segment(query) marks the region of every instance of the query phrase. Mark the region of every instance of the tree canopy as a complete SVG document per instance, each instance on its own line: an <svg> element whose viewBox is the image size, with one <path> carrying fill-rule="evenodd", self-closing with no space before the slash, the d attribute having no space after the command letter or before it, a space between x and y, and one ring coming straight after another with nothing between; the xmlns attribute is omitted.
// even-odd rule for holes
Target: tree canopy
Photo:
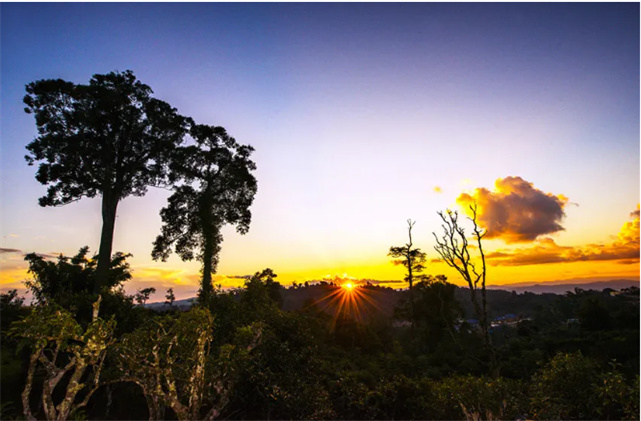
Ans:
<svg viewBox="0 0 641 421"><path fill-rule="evenodd" d="M411 232L414 225L415 221L408 220L408 230L409 242L402 246L391 246L387 256L397 259L392 261L396 265L403 265L407 270L407 274L404 279L409 284L412 324L416 322L416 313L413 296L413 290L414 280L421 281L427 279L426 275L420 274L424 271L426 262L426 254L419 248L413 248L412 236Z"/></svg>
<svg viewBox="0 0 641 421"><path fill-rule="evenodd" d="M41 184L48 185L47 194L39 199L40 206L60 206L88 197L101 196L103 224L99 251L97 281L94 287L95 294L106 279L109 266L117 205L120 200L130 195L141 196L145 194L148 186L157 186L167 182L168 166L174 150L183 140L189 125L189 119L180 115L167 103L152 97L151 88L137 80L132 71L95 74L87 84L77 84L59 79L48 79L32 82L26 86L25 112L34 113L38 134L26 148L30 153L24 157L30 166L39 162L36 178Z"/></svg>
<svg viewBox="0 0 641 421"><path fill-rule="evenodd" d="M152 258L166 261L173 247L182 260L191 260L195 257L203 263L202 269L203 277L201 297L210 295L212 291L211 275L217 271L218 256L223 238L221 232L222 227L226 224L236 225L237 232L243 234L248 231L252 213L249 208L253 202L257 187L257 182L251 171L256 170L256 164L249 158L254 149L248 145L240 145L221 126L194 125L190 133L196 144L178 149L172 164L171 179L182 180L186 183L176 187L167 207L160 210L163 224L161 233L154 242Z"/></svg>

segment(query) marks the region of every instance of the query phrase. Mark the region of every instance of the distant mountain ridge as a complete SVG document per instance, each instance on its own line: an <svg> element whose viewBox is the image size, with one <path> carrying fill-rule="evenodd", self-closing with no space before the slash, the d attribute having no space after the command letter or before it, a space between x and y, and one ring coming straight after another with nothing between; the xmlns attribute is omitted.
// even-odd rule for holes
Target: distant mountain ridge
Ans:
<svg viewBox="0 0 641 421"><path fill-rule="evenodd" d="M577 283L572 280L551 282L542 283L501 285L492 286L488 286L487 289L514 291L518 293L530 292L537 294L549 293L558 294L564 294L569 291L574 291L576 287L585 290L602 290L608 288L619 290L634 286L639 287L639 280L625 279L612 279L614 280L585 282L576 279Z"/></svg>

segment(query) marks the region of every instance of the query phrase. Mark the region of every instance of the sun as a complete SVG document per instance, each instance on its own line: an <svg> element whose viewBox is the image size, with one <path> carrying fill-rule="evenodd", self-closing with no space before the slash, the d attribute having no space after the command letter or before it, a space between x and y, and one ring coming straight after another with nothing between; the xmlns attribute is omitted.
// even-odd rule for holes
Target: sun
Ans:
<svg viewBox="0 0 641 421"><path fill-rule="evenodd" d="M333 331L339 318L345 317L353 319L362 323L366 320L366 316L370 314L378 308L380 312L381 308L374 296L378 293L375 288L371 288L366 285L362 285L355 279L344 279L333 279L338 282L330 284L325 283L325 287L327 292L324 296L315 301L313 305L318 305L318 309L321 311L328 309L329 313L333 313L331 325L331 330Z"/></svg>
<svg viewBox="0 0 641 421"><path fill-rule="evenodd" d="M354 286L355 287L353 283L349 282L342 284L342 287L349 291L353 290Z"/></svg>

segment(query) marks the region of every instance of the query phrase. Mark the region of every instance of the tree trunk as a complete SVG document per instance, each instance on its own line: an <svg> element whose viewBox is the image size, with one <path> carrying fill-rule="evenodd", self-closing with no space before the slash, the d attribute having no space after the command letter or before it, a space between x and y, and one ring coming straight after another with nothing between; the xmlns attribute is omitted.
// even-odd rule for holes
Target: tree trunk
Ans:
<svg viewBox="0 0 641 421"><path fill-rule="evenodd" d="M411 324L412 330L416 322L416 315L414 299L413 294L413 275L412 266L413 262L410 253L411 249L411 239L408 248L407 261L408 271L409 293L411 309Z"/></svg>
<svg viewBox="0 0 641 421"><path fill-rule="evenodd" d="M476 289L472 288L472 283L470 285L471 298L475 308L476 313L479 318L479 322L483 337L484 344L490 354L490 372L493 377L498 377L498 363L495 350L491 338L489 330L489 324L487 315L487 311L485 295L485 289L481 290L483 298L481 306L478 302L478 298L476 295Z"/></svg>
<svg viewBox="0 0 641 421"><path fill-rule="evenodd" d="M211 204L210 192L207 190L201 200L200 216L202 225L203 235L203 275L201 287L199 294L200 302L203 303L207 302L213 291L212 280L212 273L214 253L215 246L214 241L214 231Z"/></svg>
<svg viewBox="0 0 641 421"><path fill-rule="evenodd" d="M212 280L213 250L213 246L211 236L208 232L205 237L205 243L203 261L203 275L201 289L199 294L202 302L204 303L207 302L213 291Z"/></svg>
<svg viewBox="0 0 641 421"><path fill-rule="evenodd" d="M88 364L84 359L78 358L75 369L67 386L66 393L62 401L56 406L57 414L57 420L62 421L67 420L71 412L73 404L78 393L81 390L86 386L80 381L85 372Z"/></svg>
<svg viewBox="0 0 641 421"><path fill-rule="evenodd" d="M33 380L36 369L37 361L42 351L41 348L33 352L30 358L30 362L26 380L25 387L21 395L23 407L23 413L26 420L31 421L35 421L36 419L31 411L30 402L30 396L33 384Z"/></svg>
<svg viewBox="0 0 641 421"><path fill-rule="evenodd" d="M104 191L102 198L102 217L103 221L96 274L93 291L94 294L99 294L101 287L107 284L111 262L111 258L113 238L116 214L118 203L118 196L110 191Z"/></svg>
<svg viewBox="0 0 641 421"><path fill-rule="evenodd" d="M411 327L413 330L416 323L416 315L414 299L413 294L413 264L414 260L412 254L412 244L413 246L412 236L411 232L414 224L411 220L408 220L408 230L409 242L407 245L407 264L408 274L409 290L411 309Z"/></svg>

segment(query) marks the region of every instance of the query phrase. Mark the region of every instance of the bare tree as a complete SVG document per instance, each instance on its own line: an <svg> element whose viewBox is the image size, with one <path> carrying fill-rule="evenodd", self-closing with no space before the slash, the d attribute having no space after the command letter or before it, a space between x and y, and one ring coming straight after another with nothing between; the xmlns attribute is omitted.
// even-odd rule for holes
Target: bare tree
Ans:
<svg viewBox="0 0 641 421"><path fill-rule="evenodd" d="M403 246L392 246L388 252L388 256L398 259L392 262L396 265L401 265L405 266L407 270L407 274L404 279L409 283L409 291L412 316L412 325L414 325L416 319L415 316L416 314L413 293L413 284L415 279L419 281L426 279L421 273L425 268L426 254L420 251L420 248L413 248L412 236L411 231L416 222L409 219L407 219L408 227L409 242Z"/></svg>
<svg viewBox="0 0 641 421"><path fill-rule="evenodd" d="M469 286L472 302L476 312L482 332L485 345L490 353L491 367L494 372L497 368L496 354L490 337L487 310L486 279L487 266L481 240L487 234L486 230L480 227L477 222L477 205L473 203L470 207L472 216L469 218L473 225L473 232L472 236L475 240L475 245L470 245L464 229L459 223L458 213L449 209L445 213L438 211L439 215L443 221L443 235L440 239L434 232L437 245L435 249L444 261L451 267L457 270ZM476 260L481 262L475 263L470 253L470 248L477 248L479 256ZM478 295L479 290L481 297L480 303Z"/></svg>

